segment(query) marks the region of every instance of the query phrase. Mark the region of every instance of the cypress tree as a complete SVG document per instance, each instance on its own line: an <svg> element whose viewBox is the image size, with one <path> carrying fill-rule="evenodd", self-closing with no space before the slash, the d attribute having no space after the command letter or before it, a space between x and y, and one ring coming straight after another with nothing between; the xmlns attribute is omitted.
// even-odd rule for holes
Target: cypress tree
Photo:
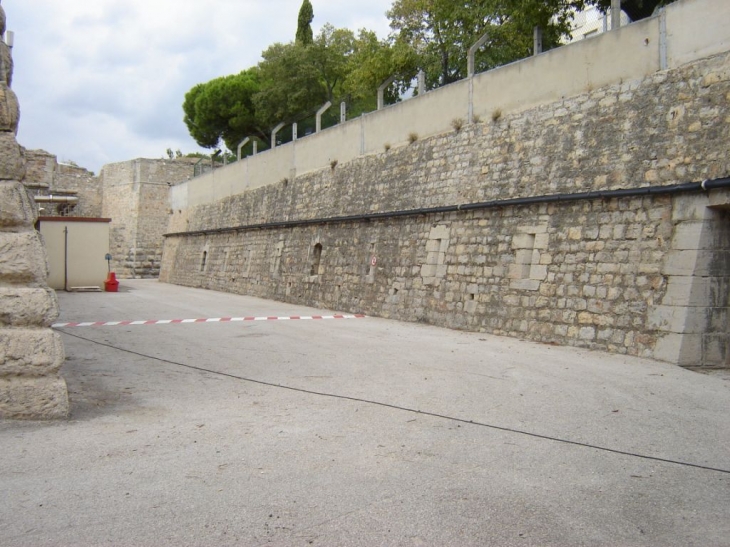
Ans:
<svg viewBox="0 0 730 547"><path fill-rule="evenodd" d="M298 25L296 35L296 43L302 45L308 45L313 43L313 32L311 27L311 23L314 17L313 8L310 0L303 0L303 2L298 15Z"/></svg>

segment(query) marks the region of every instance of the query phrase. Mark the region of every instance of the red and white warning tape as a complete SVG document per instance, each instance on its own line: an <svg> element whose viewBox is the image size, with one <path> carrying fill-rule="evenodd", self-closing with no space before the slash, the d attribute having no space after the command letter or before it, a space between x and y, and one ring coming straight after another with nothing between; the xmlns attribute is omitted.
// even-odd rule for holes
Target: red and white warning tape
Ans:
<svg viewBox="0 0 730 547"><path fill-rule="evenodd" d="M357 319L364 318L367 316L360 314L353 315L306 316L235 317L192 319L150 320L126 321L86 322L70 322L53 324L52 328L83 327L124 326L153 325L172 324L201 323L239 322L246 321L275 321L298 320L317 320L340 319Z"/></svg>

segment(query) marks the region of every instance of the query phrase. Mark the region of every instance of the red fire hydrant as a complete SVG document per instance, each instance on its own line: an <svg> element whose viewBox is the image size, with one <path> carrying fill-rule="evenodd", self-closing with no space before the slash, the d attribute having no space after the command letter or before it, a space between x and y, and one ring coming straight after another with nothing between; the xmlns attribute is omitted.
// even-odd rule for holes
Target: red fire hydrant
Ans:
<svg viewBox="0 0 730 547"><path fill-rule="evenodd" d="M107 278L104 283L106 292L118 292L119 283L116 278L115 272L109 272Z"/></svg>

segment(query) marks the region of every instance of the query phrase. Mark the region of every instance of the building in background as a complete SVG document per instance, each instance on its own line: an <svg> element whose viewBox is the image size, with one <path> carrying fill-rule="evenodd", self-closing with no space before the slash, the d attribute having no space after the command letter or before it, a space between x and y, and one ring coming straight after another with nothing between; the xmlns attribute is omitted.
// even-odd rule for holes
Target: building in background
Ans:
<svg viewBox="0 0 730 547"><path fill-rule="evenodd" d="M571 33L571 37L568 41L569 43L594 36L611 30L611 14L609 9L604 15L597 7L593 6L576 13L573 19L573 23ZM621 26L631 23L630 18L623 11L621 14Z"/></svg>
<svg viewBox="0 0 730 547"><path fill-rule="evenodd" d="M41 224L48 224L40 230L48 235L51 229L56 236L48 238L51 277L55 288L96 285L103 286L104 275L109 266L121 278L154 278L158 276L162 251L163 234L166 230L171 212L169 190L170 186L192 178L201 159L183 157L171 159L138 159L105 165L98 176L84 168L69 163L59 163L56 156L43 150L25 150L27 164L25 185L37 204ZM61 273L95 271L96 275L70 276ZM96 230L104 231L108 238L92 234ZM109 265L104 258L108 252L113 256ZM59 224L59 219L67 219L69 226ZM80 233L85 234L79 239L74 237ZM59 245L69 246L60 250Z"/></svg>

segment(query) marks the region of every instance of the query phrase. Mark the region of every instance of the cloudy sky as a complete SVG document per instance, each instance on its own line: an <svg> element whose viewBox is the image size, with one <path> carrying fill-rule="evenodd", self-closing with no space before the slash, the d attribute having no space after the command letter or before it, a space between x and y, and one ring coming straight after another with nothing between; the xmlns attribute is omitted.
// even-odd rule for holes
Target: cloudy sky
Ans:
<svg viewBox="0 0 730 547"><path fill-rule="evenodd" d="M142 157L163 158L167 147L187 153L199 150L182 121L182 103L186 92L194 85L222 75L235 73L258 63L261 51L273 43L293 40L301 0L1 0L8 19L8 29L15 32L13 86L22 107L18 142L29 149L41 148L58 156L59 161L70 161L97 173L104 164ZM363 27L376 31L381 38L388 34L387 12L393 0L311 0L315 11L314 33L326 22L355 30Z"/></svg>

